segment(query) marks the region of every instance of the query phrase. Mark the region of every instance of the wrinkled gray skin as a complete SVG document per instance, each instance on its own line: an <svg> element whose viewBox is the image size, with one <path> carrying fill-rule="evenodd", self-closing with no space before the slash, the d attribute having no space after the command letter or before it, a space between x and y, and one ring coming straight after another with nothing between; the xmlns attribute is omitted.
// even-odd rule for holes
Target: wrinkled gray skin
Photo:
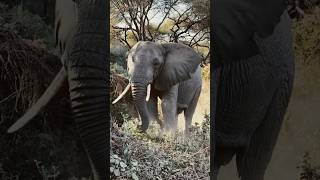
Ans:
<svg viewBox="0 0 320 180"><path fill-rule="evenodd" d="M58 34L58 39L62 45L66 43L66 47L61 46L63 54L66 58L64 62L64 68L66 69L74 120L76 122L82 142L87 152L94 176L94 180L104 180L109 178L107 175L107 161L109 157L108 144L110 140L106 137L109 132L108 125L109 121L107 107L109 103L107 81L108 77L107 68L107 41L108 37L107 20L107 5L108 1L102 0L79 0L75 6L74 10L77 17L71 20L76 23L74 27L69 27L73 30L68 31L63 29L55 29ZM68 9L63 5L61 10L67 13L57 19L61 21L61 27L71 25L74 23L64 22L64 18L68 18L73 9ZM65 0L58 0L65 2Z"/></svg>
<svg viewBox="0 0 320 180"><path fill-rule="evenodd" d="M186 130L188 130L191 124L193 115L196 107L201 90L202 83L201 76L201 66L200 68L201 57L191 48L185 45L174 43L166 43L160 44L152 42L142 41L136 44L130 51L128 55L128 71L130 78L131 88L135 106L142 122L142 131L146 131L151 120L158 120L158 96L161 100L161 105L164 121L164 125L163 126L165 130L175 130L177 127L177 114L184 112ZM150 100L146 103L146 92L148 84L151 84Z"/></svg>
<svg viewBox="0 0 320 180"><path fill-rule="evenodd" d="M285 12L272 35L264 39L256 38L257 43L261 53L248 59L241 60L222 65L217 71L220 77L213 83L218 85L216 103L216 145L214 159L214 174L217 175L219 167L228 164L235 154L236 158L237 168L241 180L264 180L264 175L271 158L291 94L294 76L294 58L292 44L291 21L287 13ZM214 179L218 178L215 175Z"/></svg>
<svg viewBox="0 0 320 180"><path fill-rule="evenodd" d="M108 125L109 121L107 107L109 103L107 82L108 78L107 69L107 23L107 1L103 0L80 0L76 1L70 0L56 0L56 11L55 20L56 22L55 35L62 57L63 68L58 74L44 94L27 112L24 116L19 119L8 131L10 133L14 132L25 125L29 121L39 113L42 108L46 105L62 85L66 79L68 82L72 108L73 112L73 118L77 125L81 139L89 158L95 180L104 180L108 179L107 174L107 160L109 155L107 133L109 133Z"/></svg>

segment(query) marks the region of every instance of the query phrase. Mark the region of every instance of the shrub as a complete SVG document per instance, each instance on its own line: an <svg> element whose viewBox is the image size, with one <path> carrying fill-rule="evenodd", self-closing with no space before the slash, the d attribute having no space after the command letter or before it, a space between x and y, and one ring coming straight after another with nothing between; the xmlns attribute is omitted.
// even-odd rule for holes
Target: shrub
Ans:
<svg viewBox="0 0 320 180"><path fill-rule="evenodd" d="M43 39L43 43L47 44L50 48L54 47L54 44L52 27L50 27L44 22L42 18L37 15L35 15L26 10L23 10L21 6L15 7L14 7L10 9L8 5L1 3L0 4L0 29L3 30L10 31L14 32L24 39L35 40Z"/></svg>
<svg viewBox="0 0 320 180"><path fill-rule="evenodd" d="M153 123L149 129L147 134L141 134L137 129L137 122L132 119L124 124L122 128L114 127L112 131L112 141L111 166L110 171L112 179L205 179L209 178L209 149L210 145L209 136L209 123L210 119L209 116L205 116L202 125L194 125L188 138L181 132L175 132L177 133L171 136L164 135L160 137L158 133L160 130L158 125Z"/></svg>
<svg viewBox="0 0 320 180"><path fill-rule="evenodd" d="M316 61L320 64L320 38L319 40L320 34L320 8L316 8L313 14L310 14L306 15L302 21L295 21L293 25L294 37L294 47L297 59L302 59L304 63L310 63Z"/></svg>
<svg viewBox="0 0 320 180"><path fill-rule="evenodd" d="M303 160L302 165L301 165L297 167L303 171L300 174L300 180L320 180L320 167L316 167L311 165L310 161L311 159L309 153L305 153L304 157L303 155Z"/></svg>

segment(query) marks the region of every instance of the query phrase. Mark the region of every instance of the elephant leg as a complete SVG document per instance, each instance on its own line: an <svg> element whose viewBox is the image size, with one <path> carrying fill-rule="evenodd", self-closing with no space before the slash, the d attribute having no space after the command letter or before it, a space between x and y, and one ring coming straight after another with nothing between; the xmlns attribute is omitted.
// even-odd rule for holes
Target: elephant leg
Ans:
<svg viewBox="0 0 320 180"><path fill-rule="evenodd" d="M212 178L209 179L216 180L218 179L218 175L220 167L221 166L219 166L215 164L214 163L213 169Z"/></svg>
<svg viewBox="0 0 320 180"><path fill-rule="evenodd" d="M185 122L185 133L188 134L191 127L193 115L195 111L200 95L201 91L201 85L196 91L192 99L187 108L184 112Z"/></svg>
<svg viewBox="0 0 320 180"><path fill-rule="evenodd" d="M263 180L265 171L271 159L273 150L276 143L281 126L284 117L291 93L292 87L292 82L289 76L289 80L283 81L280 88L276 91L270 104L263 121L255 131L251 139L248 147L242 150L237 152L237 166L239 174L242 180Z"/></svg>
<svg viewBox="0 0 320 180"><path fill-rule="evenodd" d="M213 174L213 180L217 180L218 174L220 167L226 165L231 161L235 154L237 148L233 147L222 147L218 145L214 147L214 157L213 170L212 168Z"/></svg>
<svg viewBox="0 0 320 180"><path fill-rule="evenodd" d="M148 103L147 104L150 115L152 120L155 120L160 126L162 129L162 123L159 118L158 113L158 97L156 96L151 96Z"/></svg>
<svg viewBox="0 0 320 180"><path fill-rule="evenodd" d="M174 86L162 96L162 100L161 104L164 122L164 129L167 130L176 130L177 126L177 121L176 117L177 113L177 101L178 89L178 85L176 85Z"/></svg>

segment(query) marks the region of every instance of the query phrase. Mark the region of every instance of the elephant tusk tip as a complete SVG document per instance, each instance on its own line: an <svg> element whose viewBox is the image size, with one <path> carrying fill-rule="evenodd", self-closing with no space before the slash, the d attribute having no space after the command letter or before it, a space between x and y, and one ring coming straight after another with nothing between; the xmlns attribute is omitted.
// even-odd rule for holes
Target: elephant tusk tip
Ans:
<svg viewBox="0 0 320 180"><path fill-rule="evenodd" d="M146 100L148 102L150 98L151 85L150 83L147 87L147 91Z"/></svg>
<svg viewBox="0 0 320 180"><path fill-rule="evenodd" d="M130 84L128 84L126 88L124 90L112 103L113 104L117 103L129 90L130 88Z"/></svg>
<svg viewBox="0 0 320 180"><path fill-rule="evenodd" d="M10 134L15 132L22 128L22 127L30 121L33 117L29 118L23 117L16 121L13 125L11 125L7 131L7 133L9 133Z"/></svg>
<svg viewBox="0 0 320 180"><path fill-rule="evenodd" d="M118 97L118 98L113 101L112 103L113 105L117 103L121 98Z"/></svg>
<svg viewBox="0 0 320 180"><path fill-rule="evenodd" d="M8 129L7 132L9 134L13 134L11 133L15 132L10 129Z"/></svg>
<svg viewBox="0 0 320 180"><path fill-rule="evenodd" d="M9 134L16 132L19 128L16 128L13 124L7 131L8 135Z"/></svg>

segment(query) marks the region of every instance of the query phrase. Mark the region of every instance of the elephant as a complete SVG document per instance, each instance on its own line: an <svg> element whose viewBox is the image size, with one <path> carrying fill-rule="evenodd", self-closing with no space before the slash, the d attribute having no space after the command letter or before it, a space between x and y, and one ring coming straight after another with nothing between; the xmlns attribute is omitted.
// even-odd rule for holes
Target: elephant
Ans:
<svg viewBox="0 0 320 180"><path fill-rule="evenodd" d="M292 43L291 20L285 8L283 1L259 1L249 0L245 2L230 0L215 0L213 6L213 37L216 41L213 48L213 75L211 85L212 89L213 115L213 130L212 141L214 153L211 162L213 162L213 179L217 179L219 169L230 162L235 155L238 175L241 180L263 180L265 172L271 159L293 88L294 74L294 56Z"/></svg>
<svg viewBox="0 0 320 180"><path fill-rule="evenodd" d="M73 118L76 124L90 163L95 180L107 180L107 161L109 154L108 144L109 122L109 114L107 109L109 105L108 90L108 80L107 59L108 35L107 16L108 2L104 0L56 0L55 21L55 35L57 46L60 50L63 66L52 82L44 93L34 105L15 123L8 129L8 133L12 133L21 128L38 114L57 92L62 85L67 81L69 86L70 99L73 113Z"/></svg>
<svg viewBox="0 0 320 180"><path fill-rule="evenodd" d="M125 89L118 98L113 101L113 105L120 99L131 89L134 103L142 123L141 129L144 133L148 128L150 120L158 120L158 96L161 100L161 106L164 122L163 129L172 132L177 129L177 118L180 113L184 112L185 122L185 131L188 132L192 122L192 118L196 108L201 91L202 83L200 62L201 64L201 57L189 46L178 43L161 43L146 41L139 41L129 51L127 59L127 66L129 77L129 83Z"/></svg>

